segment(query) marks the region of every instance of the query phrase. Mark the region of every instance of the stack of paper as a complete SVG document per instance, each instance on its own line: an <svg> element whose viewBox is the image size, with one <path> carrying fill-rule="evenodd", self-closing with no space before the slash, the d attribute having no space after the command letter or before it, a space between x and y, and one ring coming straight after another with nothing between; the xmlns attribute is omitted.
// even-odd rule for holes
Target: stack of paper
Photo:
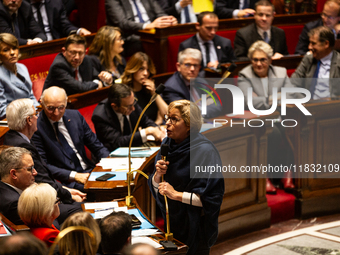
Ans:
<svg viewBox="0 0 340 255"><path fill-rule="evenodd" d="M132 148L131 149L131 157L149 157L154 153L159 150L160 147L134 147ZM128 147L121 147L119 148L118 148L114 151L110 153L110 157L128 157Z"/></svg>

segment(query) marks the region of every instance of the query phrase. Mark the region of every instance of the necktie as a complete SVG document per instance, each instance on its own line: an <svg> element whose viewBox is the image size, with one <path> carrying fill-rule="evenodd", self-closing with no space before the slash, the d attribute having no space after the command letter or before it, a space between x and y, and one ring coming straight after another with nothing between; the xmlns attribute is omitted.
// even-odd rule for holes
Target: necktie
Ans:
<svg viewBox="0 0 340 255"><path fill-rule="evenodd" d="M130 123L125 114L124 116L123 114L124 118L124 122L123 133L124 137L125 135L129 135L131 134Z"/></svg>
<svg viewBox="0 0 340 255"><path fill-rule="evenodd" d="M12 17L12 27L14 34L17 38L18 38L22 37L20 36L20 32L18 24L17 17L16 13L13 13L11 17Z"/></svg>
<svg viewBox="0 0 340 255"><path fill-rule="evenodd" d="M191 22L189 13L189 9L187 5L185 8L184 6L184 11L186 23L190 23Z"/></svg>
<svg viewBox="0 0 340 255"><path fill-rule="evenodd" d="M45 30L43 22L42 17L40 10L41 2L37 2L37 3L32 4L37 10L38 23L43 32L45 33Z"/></svg>
<svg viewBox="0 0 340 255"><path fill-rule="evenodd" d="M136 0L132 0L136 9L138 18L139 18L140 22L140 23L144 23L145 21L143 19L140 11L137 4L136 5Z"/></svg>
<svg viewBox="0 0 340 255"><path fill-rule="evenodd" d="M53 124L55 129L57 139L63 148L65 150L66 154L70 156L75 166L75 170L79 172L79 171L83 171L83 169L77 156L73 149L70 146L64 136L59 130L58 125L59 124L58 122L54 122Z"/></svg>
<svg viewBox="0 0 340 255"><path fill-rule="evenodd" d="M267 43L269 43L268 33L266 32L264 32L263 35L264 41Z"/></svg>
<svg viewBox="0 0 340 255"><path fill-rule="evenodd" d="M313 75L313 78L311 84L310 90L311 94L311 98L313 99L314 94L317 82L317 80L318 76L321 63L321 62L322 61L318 60L316 69Z"/></svg>
<svg viewBox="0 0 340 255"><path fill-rule="evenodd" d="M77 80L79 80L78 75L78 70L77 68L74 72L74 76L75 80L79 81Z"/></svg>
<svg viewBox="0 0 340 255"><path fill-rule="evenodd" d="M210 45L209 42L205 42L204 44L206 49L206 67L210 61L210 48L209 50Z"/></svg>

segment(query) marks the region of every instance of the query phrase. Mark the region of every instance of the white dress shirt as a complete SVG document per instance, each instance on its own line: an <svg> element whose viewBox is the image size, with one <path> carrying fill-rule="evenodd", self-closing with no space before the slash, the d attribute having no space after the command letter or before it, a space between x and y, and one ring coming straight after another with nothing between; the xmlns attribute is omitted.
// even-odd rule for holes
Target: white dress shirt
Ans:
<svg viewBox="0 0 340 255"><path fill-rule="evenodd" d="M146 25L150 23L152 23L151 22L146 10L143 5L141 1L142 0L136 0L136 5L137 5L142 17L144 21L143 29L145 29ZM135 23L136 22L141 23L137 14L137 11L135 6L132 0L129 0L134 16Z"/></svg>
<svg viewBox="0 0 340 255"><path fill-rule="evenodd" d="M199 35L199 33L196 34L198 42L202 55L204 66L206 63L206 48L204 44L205 43L207 42L203 41ZM210 58L210 62L213 62L218 61L216 50L214 45L213 41L207 41L209 44L209 50Z"/></svg>

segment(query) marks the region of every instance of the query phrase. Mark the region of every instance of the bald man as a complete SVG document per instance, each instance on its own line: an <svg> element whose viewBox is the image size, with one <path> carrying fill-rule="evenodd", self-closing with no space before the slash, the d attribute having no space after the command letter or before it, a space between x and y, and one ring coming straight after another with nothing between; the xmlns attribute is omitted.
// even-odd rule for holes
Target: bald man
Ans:
<svg viewBox="0 0 340 255"><path fill-rule="evenodd" d="M87 158L85 150L85 146L89 149L97 160L108 156L109 152L97 138L90 128L81 114L76 110L72 110L66 109L67 103L67 96L65 90L61 88L53 86L43 91L41 98L43 110L37 122L38 131L33 135L32 139L38 150L40 155L47 164L55 179L61 181L63 185L83 191L85 183L96 162Z"/></svg>

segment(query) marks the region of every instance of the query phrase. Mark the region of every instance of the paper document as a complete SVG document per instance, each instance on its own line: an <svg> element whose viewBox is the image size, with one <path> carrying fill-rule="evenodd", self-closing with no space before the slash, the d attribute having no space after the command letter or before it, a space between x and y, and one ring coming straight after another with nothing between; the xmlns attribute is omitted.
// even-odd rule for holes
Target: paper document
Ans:
<svg viewBox="0 0 340 255"><path fill-rule="evenodd" d="M159 150L160 147L135 147L131 148L131 157L148 157L152 155L154 153ZM128 147L122 147L118 148L114 151L110 153L110 157L127 157L128 155Z"/></svg>
<svg viewBox="0 0 340 255"><path fill-rule="evenodd" d="M118 205L118 202L110 201L112 202L98 202L88 203L84 203L85 210L89 210L104 209L120 207Z"/></svg>
<svg viewBox="0 0 340 255"><path fill-rule="evenodd" d="M128 157L118 157L116 158L102 158L100 161L97 165L102 167L104 169L111 169L111 171L123 171L127 172L129 169L128 161ZM145 161L145 159L144 157L140 158L141 157L137 158L131 158L131 170L135 170L140 168Z"/></svg>
<svg viewBox="0 0 340 255"><path fill-rule="evenodd" d="M162 245L161 245L157 242L151 238L147 237L136 237L132 236L131 240L131 244L140 243L145 243L150 245L157 249L162 247Z"/></svg>

